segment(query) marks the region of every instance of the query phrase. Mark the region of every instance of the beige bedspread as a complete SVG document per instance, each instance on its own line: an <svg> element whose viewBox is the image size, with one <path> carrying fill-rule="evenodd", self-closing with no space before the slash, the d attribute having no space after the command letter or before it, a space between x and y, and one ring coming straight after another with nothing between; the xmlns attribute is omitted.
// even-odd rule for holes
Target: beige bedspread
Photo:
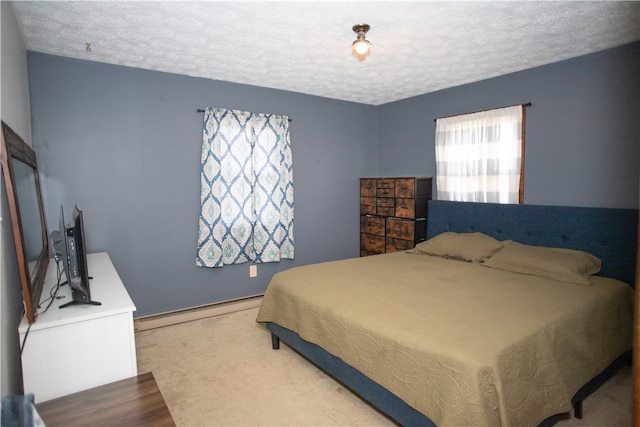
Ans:
<svg viewBox="0 0 640 427"><path fill-rule="evenodd" d="M536 425L548 416L571 410L571 398L579 388L599 373L617 357L630 348L632 343L633 291L627 284L611 279L593 277L592 286L578 285L493 269L475 264L429 256L401 252L298 267L275 274L266 292L257 322L274 322L299 334L303 339L319 345L389 390L440 426L482 425L487 426L515 426Z"/></svg>

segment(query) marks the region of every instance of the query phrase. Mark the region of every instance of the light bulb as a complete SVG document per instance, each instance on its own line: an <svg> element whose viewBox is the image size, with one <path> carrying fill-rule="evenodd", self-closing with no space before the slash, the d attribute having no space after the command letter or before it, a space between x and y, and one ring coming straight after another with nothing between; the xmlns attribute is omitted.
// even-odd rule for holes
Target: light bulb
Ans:
<svg viewBox="0 0 640 427"><path fill-rule="evenodd" d="M367 53L369 49L370 45L370 43L366 40L358 40L353 44L353 48L358 54L363 55Z"/></svg>

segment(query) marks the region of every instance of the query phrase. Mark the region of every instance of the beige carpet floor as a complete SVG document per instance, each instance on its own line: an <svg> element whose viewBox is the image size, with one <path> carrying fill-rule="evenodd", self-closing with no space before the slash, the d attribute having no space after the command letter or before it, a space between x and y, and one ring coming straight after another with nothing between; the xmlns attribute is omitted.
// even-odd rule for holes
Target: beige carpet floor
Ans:
<svg viewBox="0 0 640 427"><path fill-rule="evenodd" d="M394 426L395 424L284 344L277 352L271 349L270 332L255 322L257 308L244 311L136 333L136 342L139 373L152 371L177 426ZM631 426L633 389L631 368L625 367L584 401L583 420L570 418L559 421L557 427L586 427Z"/></svg>

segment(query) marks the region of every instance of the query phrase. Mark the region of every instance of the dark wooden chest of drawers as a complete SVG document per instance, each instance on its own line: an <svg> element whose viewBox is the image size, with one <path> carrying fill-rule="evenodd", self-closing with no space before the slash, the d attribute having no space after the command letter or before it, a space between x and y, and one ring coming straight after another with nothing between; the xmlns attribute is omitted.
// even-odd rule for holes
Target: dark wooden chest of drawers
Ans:
<svg viewBox="0 0 640 427"><path fill-rule="evenodd" d="M398 178L360 178L360 198L361 216L360 220L361 238L361 256L405 250L413 248L415 244L425 239L427 220L427 205L432 195L432 177L400 177Z"/></svg>

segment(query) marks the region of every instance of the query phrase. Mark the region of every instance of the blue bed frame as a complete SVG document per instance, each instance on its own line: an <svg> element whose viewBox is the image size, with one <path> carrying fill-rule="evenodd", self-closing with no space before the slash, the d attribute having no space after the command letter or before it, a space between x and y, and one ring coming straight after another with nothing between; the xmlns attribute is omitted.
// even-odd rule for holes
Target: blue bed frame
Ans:
<svg viewBox="0 0 640 427"><path fill-rule="evenodd" d="M596 256L602 260L602 268L599 274L606 277L612 277L634 286L635 280L638 227L638 210L530 205L513 205L440 201L429 201L427 239L446 231L463 232L473 232L478 231L501 240L510 239L525 244L583 250Z"/></svg>
<svg viewBox="0 0 640 427"><path fill-rule="evenodd" d="M511 239L526 244L584 250L600 258L603 262L600 275L624 281L631 286L635 285L638 237L638 210L530 205L512 205L441 201L429 201L427 238L449 231L460 232L481 232L501 240ZM277 349L281 340L397 422L405 426L436 426L433 422L389 391L320 347L302 339L294 332L273 323L267 323L267 328L271 331L273 348ZM580 389L572 399L577 417L581 417L582 400L609 378L624 363L630 363L631 357L629 352L623 355L602 373ZM561 415L546 419L540 426L548 426L557 421Z"/></svg>

